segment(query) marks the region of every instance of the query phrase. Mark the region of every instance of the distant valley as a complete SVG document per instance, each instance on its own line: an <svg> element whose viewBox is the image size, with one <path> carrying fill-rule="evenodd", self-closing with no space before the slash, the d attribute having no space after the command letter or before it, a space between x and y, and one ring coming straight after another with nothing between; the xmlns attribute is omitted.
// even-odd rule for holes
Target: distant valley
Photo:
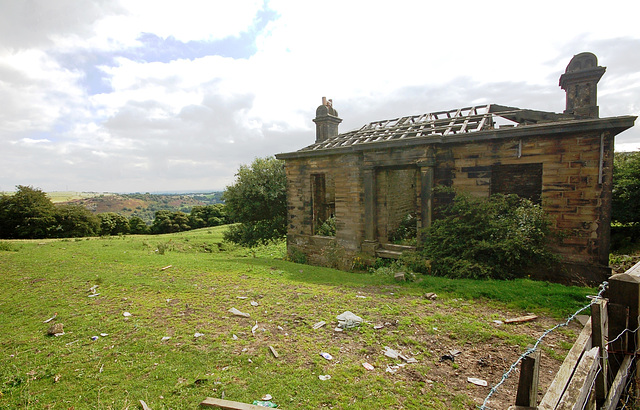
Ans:
<svg viewBox="0 0 640 410"><path fill-rule="evenodd" d="M106 193L76 192L57 192L47 193L52 202L59 204L79 204L96 213L114 212L127 217L138 216L149 224L153 221L156 211L161 210L179 211L189 213L194 206L202 206L223 203L221 191L205 193L161 194L143 193L124 194Z"/></svg>

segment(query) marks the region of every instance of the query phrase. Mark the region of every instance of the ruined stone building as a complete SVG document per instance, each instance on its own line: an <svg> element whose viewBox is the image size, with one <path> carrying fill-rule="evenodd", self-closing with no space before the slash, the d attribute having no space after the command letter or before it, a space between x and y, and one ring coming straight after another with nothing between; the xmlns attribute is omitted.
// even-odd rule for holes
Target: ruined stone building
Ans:
<svg viewBox="0 0 640 410"><path fill-rule="evenodd" d="M614 136L635 125L635 116L600 118L597 102L597 84L605 71L592 53L582 53L573 57L560 79L560 86L566 93L566 108L562 114L490 104L371 122L359 129L341 134L337 130L341 120L333 104L325 99L316 111L316 142L297 151L276 155L286 163L288 210L287 246L290 253L303 253L310 264L333 265L328 258L337 253L346 263L361 253L383 257L392 257L404 249L390 243L390 235L408 214L415 214L418 227L429 226L434 218L434 209L445 200L434 192L435 186L448 186L482 197L497 193L514 193L540 204L552 216L554 229L568 233L555 247L569 269L552 273L551 280L563 280L568 277L598 282L609 274L608 266ZM318 227L332 215L336 223L335 237L316 235Z"/></svg>

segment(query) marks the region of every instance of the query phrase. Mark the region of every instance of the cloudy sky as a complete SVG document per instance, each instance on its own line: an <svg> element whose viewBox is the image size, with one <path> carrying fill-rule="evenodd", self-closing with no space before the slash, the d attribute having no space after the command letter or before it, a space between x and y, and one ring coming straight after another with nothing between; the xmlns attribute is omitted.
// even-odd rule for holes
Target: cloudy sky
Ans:
<svg viewBox="0 0 640 410"><path fill-rule="evenodd" d="M640 114L640 1L488 1L264 0L122 0L0 0L0 191L13 190L16 185L30 185L48 191L147 192L162 191L221 190L232 182L238 166L256 158L299 149L314 142L315 126L312 120L323 95L332 98L341 118L340 132L350 131L372 121L488 103L559 112L563 111L565 95L557 82L572 56L585 50L595 53L607 71L598 86L601 117ZM616 150L640 150L640 124L616 137Z"/></svg>

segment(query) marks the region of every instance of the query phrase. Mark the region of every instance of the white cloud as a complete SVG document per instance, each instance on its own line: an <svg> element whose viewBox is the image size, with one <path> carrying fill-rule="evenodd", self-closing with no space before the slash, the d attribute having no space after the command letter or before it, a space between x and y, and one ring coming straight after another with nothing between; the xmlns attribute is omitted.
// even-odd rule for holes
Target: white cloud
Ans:
<svg viewBox="0 0 640 410"><path fill-rule="evenodd" d="M573 54L592 50L608 69L598 89L601 116L636 114L640 111L639 38L634 20L640 12L640 4L615 1L607 3L540 1L533 6L504 1L483 2L463 0L452 4L401 0L390 3L376 0L305 2L290 0L268 0L271 19L256 38L256 54L238 59L216 55L175 58L160 47L147 59L139 40L142 33L184 42L219 40L253 30L264 6L262 0L234 1L93 1L82 9L70 0L18 2L0 0L0 31L4 45L0 47L0 143L11 142L0 154L0 187L24 183L46 189L107 190L220 189L231 182L239 164L250 162L255 157L296 150L313 142L314 125L311 120L322 95L332 98L343 120L341 131L349 131L370 121L482 103L495 103L552 111L564 110L564 93L556 83ZM617 147L640 146L640 131L631 130L618 137ZM97 81L99 93L87 88Z"/></svg>

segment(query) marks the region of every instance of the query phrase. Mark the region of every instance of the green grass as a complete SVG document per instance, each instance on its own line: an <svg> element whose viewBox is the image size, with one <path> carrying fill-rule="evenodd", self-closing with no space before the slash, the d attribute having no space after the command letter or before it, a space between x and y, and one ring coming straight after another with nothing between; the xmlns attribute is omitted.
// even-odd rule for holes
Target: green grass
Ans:
<svg viewBox="0 0 640 410"><path fill-rule="evenodd" d="M5 241L0 242L0 319L0 408L87 408L110 409L137 408L140 398L153 408L195 408L204 397L220 397L250 403L268 392L282 408L409 408L462 409L475 407L473 399L487 392L455 388L430 373L437 368L441 349L433 346L461 347L487 343L497 346L525 346L535 339L521 332L528 327L495 327L493 319L529 311L563 318L588 302L583 296L594 293L593 289L571 288L531 281L471 281L421 277L419 282L398 284L388 276L345 272L284 261L284 243L250 250L222 243L222 227L158 236L131 236L69 240ZM381 354L384 345L412 353L419 361L394 375L384 372L385 366L395 362ZM369 322L357 329L339 333L333 331L337 315L349 309ZM64 336L47 336L47 328L54 322L64 323ZM567 342L552 352L561 359L573 335L563 335ZM234 317L226 311L232 307L251 314L250 318ZM426 291L439 293L437 303L421 298ZM458 363L455 372L473 371L471 367ZM377 369L371 373L361 366L367 360ZM313 324L323 319L327 326L314 331ZM372 324L390 322L383 330L374 330ZM328 362L319 355L324 350L335 357ZM272 345L281 356L275 359L267 348ZM329 381L318 380L320 374L331 374ZM42 322L56 313L58 318L47 324ZM100 296L89 297L93 285ZM109 334L94 341L90 337ZM251 334L257 321L259 330Z"/></svg>

